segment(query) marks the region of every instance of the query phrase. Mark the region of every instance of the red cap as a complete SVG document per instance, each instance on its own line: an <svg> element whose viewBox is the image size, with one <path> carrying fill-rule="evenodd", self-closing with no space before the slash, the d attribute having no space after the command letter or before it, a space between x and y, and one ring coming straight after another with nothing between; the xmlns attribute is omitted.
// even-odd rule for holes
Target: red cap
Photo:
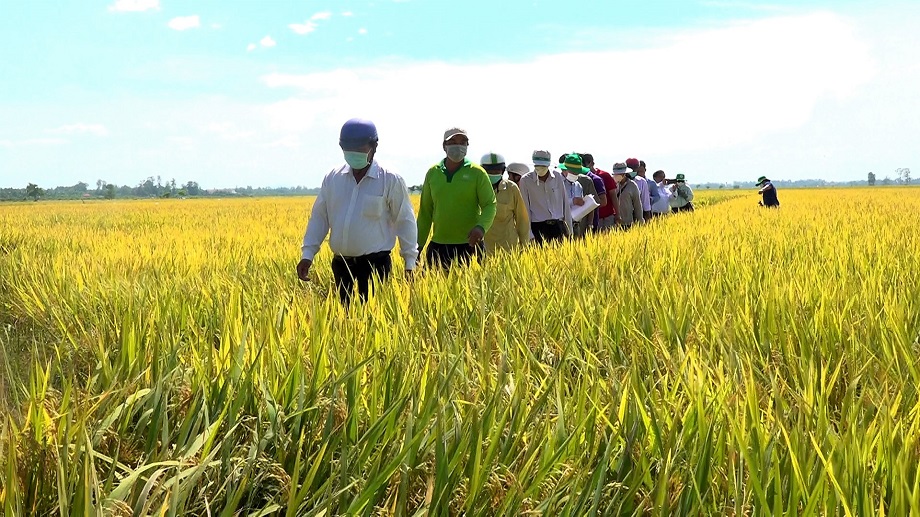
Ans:
<svg viewBox="0 0 920 517"><path fill-rule="evenodd" d="M627 167L634 169L638 168L640 164L640 161L636 158L627 158L626 163Z"/></svg>

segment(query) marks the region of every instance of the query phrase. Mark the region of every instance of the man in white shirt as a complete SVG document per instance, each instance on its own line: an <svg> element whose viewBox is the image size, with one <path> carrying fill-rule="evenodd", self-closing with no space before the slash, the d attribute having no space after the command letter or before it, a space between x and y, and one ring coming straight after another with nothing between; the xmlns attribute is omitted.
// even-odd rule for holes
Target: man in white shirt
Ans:
<svg viewBox="0 0 920 517"><path fill-rule="evenodd" d="M356 286L362 300L366 300L370 289L370 281L375 276L382 280L387 278L392 270L391 251L398 238L407 273L414 269L418 255L416 221L405 182L401 177L382 168L374 159L378 142L377 130L372 122L360 119L351 119L342 126L339 144L344 153L346 164L333 170L324 178L320 192L314 204L302 244L302 259L297 266L298 277L305 282L314 258L326 236L330 234L329 244L334 256L331 267L340 299L348 306Z"/></svg>
<svg viewBox="0 0 920 517"><path fill-rule="evenodd" d="M666 173L662 170L658 170L652 175L659 195L656 201L655 200L652 205L653 217L664 215L671 212L670 201L672 194L670 187L667 183L666 178Z"/></svg>
<svg viewBox="0 0 920 517"><path fill-rule="evenodd" d="M534 171L524 175L519 182L519 187L527 209L531 223L531 230L536 244L540 245L552 241L560 241L566 236L572 234L571 208L566 182L558 170L550 169L551 164L551 154L547 151L534 151L533 155Z"/></svg>
<svg viewBox="0 0 920 517"><path fill-rule="evenodd" d="M651 217L651 196L650 192L651 182L646 180L644 173L640 176L640 170L643 170L643 166L640 160L633 158L628 158L625 163L630 170L629 176L636 184L640 193L640 199L643 213L643 217L647 222Z"/></svg>

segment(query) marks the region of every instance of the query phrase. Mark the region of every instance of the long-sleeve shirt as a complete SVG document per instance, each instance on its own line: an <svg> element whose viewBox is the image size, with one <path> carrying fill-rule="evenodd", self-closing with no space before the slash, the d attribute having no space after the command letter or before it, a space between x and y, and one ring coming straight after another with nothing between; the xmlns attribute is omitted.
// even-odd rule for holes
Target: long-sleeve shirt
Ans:
<svg viewBox="0 0 920 517"><path fill-rule="evenodd" d="M654 206L659 200L660 194L657 183L656 184L652 178L643 177L648 184L650 201L650 206Z"/></svg>
<svg viewBox="0 0 920 517"><path fill-rule="evenodd" d="M779 206L778 196L775 188L772 183L768 181L764 185L759 191L763 197L762 199L764 206L770 207Z"/></svg>
<svg viewBox="0 0 920 517"><path fill-rule="evenodd" d="M440 244L467 244L469 232L478 225L486 232L491 228L496 212L496 201L491 182L486 172L482 167L467 160L455 173L448 173L444 160L428 169L423 185L418 221L418 246L424 246L431 234L431 241Z"/></svg>
<svg viewBox="0 0 920 517"><path fill-rule="evenodd" d="M670 201L671 207L682 208L692 202L693 198L693 192L691 188L684 183L678 183L673 193L674 194Z"/></svg>
<svg viewBox="0 0 920 517"><path fill-rule="evenodd" d="M655 185L659 195L658 199L652 205L653 212L658 213L667 213L671 211L670 204L670 200L672 196L672 193L669 186L663 181Z"/></svg>
<svg viewBox="0 0 920 517"><path fill-rule="evenodd" d="M643 211L651 211L651 203L649 190L649 185L642 176L636 176L633 180L637 187L640 193L640 200Z"/></svg>
<svg viewBox="0 0 920 517"><path fill-rule="evenodd" d="M619 184L617 194L619 207L618 214L621 219L623 224L627 226L644 222L643 211L640 192L637 183L630 179L626 179L624 182Z"/></svg>
<svg viewBox="0 0 920 517"><path fill-rule="evenodd" d="M577 181L573 182L565 179L565 186L567 193L569 204L570 210L574 205L574 198L583 198L585 194L581 183Z"/></svg>
<svg viewBox="0 0 920 517"><path fill-rule="evenodd" d="M567 182L557 170L550 170L543 181L535 172L529 172L521 178L519 185L531 222L541 222L561 220L565 222L570 234L572 230L571 209L567 186Z"/></svg>
<svg viewBox="0 0 920 517"><path fill-rule="evenodd" d="M487 251L498 249L511 249L519 245L523 246L529 242L530 230L530 224L527 209L518 186L509 180L502 179L494 187L497 203L497 211L492 226L486 234L484 239Z"/></svg>
<svg viewBox="0 0 920 517"><path fill-rule="evenodd" d="M351 167L345 165L329 172L324 179L318 197L314 203L302 244L302 258L313 261L328 233L330 247L335 254L347 257L356 257L393 249L397 238L407 269L413 269L418 257L416 220L407 187L401 177L384 169L375 161L360 182L356 182Z"/></svg>

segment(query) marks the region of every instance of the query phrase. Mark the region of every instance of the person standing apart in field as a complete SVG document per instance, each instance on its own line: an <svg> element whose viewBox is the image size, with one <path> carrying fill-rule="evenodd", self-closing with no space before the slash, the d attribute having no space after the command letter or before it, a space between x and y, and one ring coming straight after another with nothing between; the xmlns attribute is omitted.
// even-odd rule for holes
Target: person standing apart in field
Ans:
<svg viewBox="0 0 920 517"><path fill-rule="evenodd" d="M622 229L627 229L635 225L644 224L643 209L641 201L641 196L638 185L627 171L627 167L625 163L616 163L613 168L612 174L618 186L617 191L619 224Z"/></svg>
<svg viewBox="0 0 920 517"><path fill-rule="evenodd" d="M770 180L766 176L761 176L758 180L756 187L760 187L758 194L763 197L759 204L765 207L778 208L780 205L777 194L776 189Z"/></svg>
<svg viewBox="0 0 920 517"><path fill-rule="evenodd" d="M599 204L599 194L597 190L593 179L588 176L589 169L584 166L580 155L573 153L565 156L561 163L561 167L567 178L580 186L582 194L576 197L582 202L574 203L578 206L584 205L584 196L592 195ZM586 215L579 221L573 223L573 237L580 238L584 238L588 230L593 224L593 211Z"/></svg>
<svg viewBox="0 0 920 517"><path fill-rule="evenodd" d="M372 278L386 279L392 271L391 252L398 238L407 273L414 269L418 255L416 220L404 180L398 175L383 168L374 160L378 144L377 128L370 120L351 119L341 127L339 145L343 151L346 164L333 170L326 175L312 209L302 245L302 258L296 268L298 277L305 282L314 259L327 235L330 234L329 245L334 255L331 267L340 300L346 305L350 303L355 286L361 299L366 300L370 290Z"/></svg>
<svg viewBox="0 0 920 517"><path fill-rule="evenodd" d="M692 189L686 183L684 174L677 174L673 185L671 185L672 196L670 204L674 213L686 211L693 211L694 207L692 203L694 196Z"/></svg>
<svg viewBox="0 0 920 517"><path fill-rule="evenodd" d="M547 151L538 150L533 152L532 158L534 165L534 171L523 176L520 182L521 193L528 211L531 229L536 245L542 245L549 242L561 242L566 236L571 234L571 209L568 191L567 182L559 171L550 169L551 165L551 154Z"/></svg>
<svg viewBox="0 0 920 517"><path fill-rule="evenodd" d="M431 241L426 248L426 263L438 266L446 270L456 263L468 264L474 256L482 258L485 252L483 240L485 234L490 228L496 215L496 199L489 177L484 169L466 158L469 142L467 132L458 128L452 128L445 131L442 146L446 157L428 170L423 183L418 222L418 244L423 247L431 233Z"/></svg>
<svg viewBox="0 0 920 517"><path fill-rule="evenodd" d="M641 161L635 158L628 158L625 163L630 170L629 175L636 185L640 193L640 197L643 213L643 217L646 221L651 218L651 201L649 185L645 178L639 176L639 171L641 167Z"/></svg>
<svg viewBox="0 0 920 517"><path fill-rule="evenodd" d="M508 178L517 185L519 186L521 178L529 172L529 168L526 164L517 162L511 162L507 167Z"/></svg>
<svg viewBox="0 0 920 517"><path fill-rule="evenodd" d="M498 249L510 250L519 246L524 246L529 242L530 230L530 223L526 208L517 184L502 177L506 168L504 156L494 153L489 153L481 157L480 164L487 172L496 197L496 214L492 225L485 235L485 242L486 252L490 253Z"/></svg>
<svg viewBox="0 0 920 517"><path fill-rule="evenodd" d="M652 205L652 210L655 218L670 213L670 200L672 196L671 190L667 184L666 175L663 170L658 170L653 175L653 179L655 183L655 188L658 192L658 196Z"/></svg>
<svg viewBox="0 0 920 517"><path fill-rule="evenodd" d="M600 231L600 213L601 209L612 205L612 192L608 192L607 184L601 176L595 172L595 165L593 156L589 153L579 154L583 165L587 170L586 175L591 179L597 192L597 201L600 207L592 212L592 228L596 231Z"/></svg>

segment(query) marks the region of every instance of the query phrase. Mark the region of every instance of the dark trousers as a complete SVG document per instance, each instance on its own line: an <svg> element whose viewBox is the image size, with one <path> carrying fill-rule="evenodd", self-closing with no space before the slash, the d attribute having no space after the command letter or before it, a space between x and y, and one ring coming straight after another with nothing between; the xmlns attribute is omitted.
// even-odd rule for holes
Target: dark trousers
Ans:
<svg viewBox="0 0 920 517"><path fill-rule="evenodd" d="M356 285L361 300L365 302L369 293L371 280L375 275L381 280L388 278L392 269L392 263L390 251L386 251L357 257L344 257L336 255L332 261L331 267L340 299L347 306L350 302Z"/></svg>
<svg viewBox="0 0 920 517"><path fill-rule="evenodd" d="M678 208L676 207L672 207L672 212L675 213L687 211L694 211L694 208L691 202L687 204L682 207Z"/></svg>
<svg viewBox="0 0 920 517"><path fill-rule="evenodd" d="M468 265L474 256L478 257L481 262L485 255L485 248L484 243L480 242L477 246L472 247L467 244L442 244L431 242L427 245L426 254L426 262L431 265L439 267L444 270L448 270L455 264Z"/></svg>
<svg viewBox="0 0 920 517"><path fill-rule="evenodd" d="M545 243L555 241L562 241L567 233L565 222L561 220L547 220L549 221L531 222L531 230L534 236L536 245L542 245Z"/></svg>

